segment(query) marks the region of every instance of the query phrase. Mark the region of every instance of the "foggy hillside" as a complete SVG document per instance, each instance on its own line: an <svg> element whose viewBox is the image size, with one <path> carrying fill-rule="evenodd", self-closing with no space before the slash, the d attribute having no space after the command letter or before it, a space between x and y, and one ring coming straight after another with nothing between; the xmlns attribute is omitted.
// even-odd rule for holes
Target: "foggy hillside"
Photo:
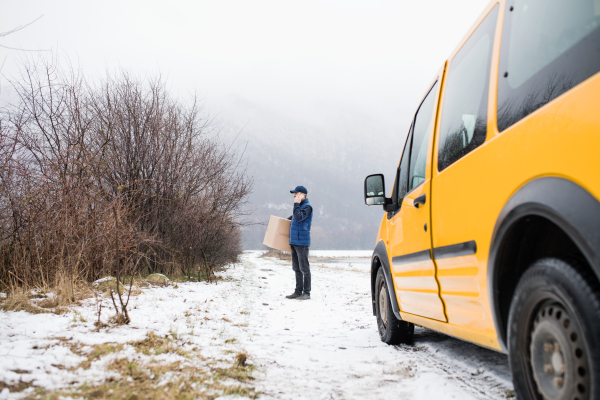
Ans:
<svg viewBox="0 0 600 400"><path fill-rule="evenodd" d="M318 109L301 110L282 107L286 112L233 95L224 101L211 103L211 108L220 110L214 122L224 139L233 140L237 135L236 144L241 147L248 145L245 154L250 173L256 181L246 209L249 213L245 220L253 224L243 229L244 249L260 249L270 214L285 218L292 214L293 199L289 191L299 184L307 187L309 199L314 208L311 249L373 249L379 224L384 213L380 206L369 207L364 204L363 193L364 177L374 173L384 173L386 178L386 193L390 195L395 171L410 122L411 114L399 115L394 127L390 122L349 107L325 105ZM12 87L2 86L0 93L0 104L12 100Z"/></svg>
<svg viewBox="0 0 600 400"><path fill-rule="evenodd" d="M380 206L369 207L364 204L363 193L363 180L370 173L384 173L386 177L386 190L389 194L409 122L404 121L405 128L395 129L371 116L349 109L324 107L309 114L310 118L293 115L247 101L239 97L231 97L224 105L218 119L223 126L223 135L233 139L239 132L238 143L247 145L246 155L250 171L256 181L248 208L251 213L247 218L254 224L267 224L270 214L286 218L292 213L293 199L289 191L299 184L308 188L308 197L314 209L311 249L374 249L377 230L383 214ZM261 249L266 225L253 225L244 229L245 249Z"/></svg>

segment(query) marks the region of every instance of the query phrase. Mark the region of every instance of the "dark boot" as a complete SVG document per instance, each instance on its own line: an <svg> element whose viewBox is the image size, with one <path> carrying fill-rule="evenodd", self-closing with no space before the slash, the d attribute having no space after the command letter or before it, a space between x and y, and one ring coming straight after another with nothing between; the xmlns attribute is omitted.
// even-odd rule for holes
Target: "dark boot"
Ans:
<svg viewBox="0 0 600 400"><path fill-rule="evenodd" d="M296 298L298 299L296 300L308 300L310 299L310 295L309 293L305 293L300 296Z"/></svg>
<svg viewBox="0 0 600 400"><path fill-rule="evenodd" d="M285 297L289 299L294 299L298 298L302 296L302 293L296 291L292 294Z"/></svg>

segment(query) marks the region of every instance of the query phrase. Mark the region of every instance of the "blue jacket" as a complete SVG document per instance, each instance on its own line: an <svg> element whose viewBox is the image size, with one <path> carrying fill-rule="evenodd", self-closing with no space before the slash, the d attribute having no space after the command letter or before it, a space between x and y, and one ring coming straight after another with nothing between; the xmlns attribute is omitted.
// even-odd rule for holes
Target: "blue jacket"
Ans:
<svg viewBox="0 0 600 400"><path fill-rule="evenodd" d="M311 242L310 234L312 219L312 207L307 198L298 203L294 203L293 215L287 219L291 219L290 234L290 238L289 245L310 246Z"/></svg>

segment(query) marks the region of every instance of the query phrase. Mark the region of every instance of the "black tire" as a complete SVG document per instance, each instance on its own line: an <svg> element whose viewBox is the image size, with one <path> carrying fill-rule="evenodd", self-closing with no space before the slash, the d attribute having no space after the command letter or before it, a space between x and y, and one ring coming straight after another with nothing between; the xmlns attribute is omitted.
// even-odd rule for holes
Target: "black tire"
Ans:
<svg viewBox="0 0 600 400"><path fill-rule="evenodd" d="M388 290L385 279L383 269L379 268L376 279L375 289L376 309L376 315L379 334L382 341L388 344L393 345L412 342L414 334L414 324L397 319L392 308Z"/></svg>
<svg viewBox="0 0 600 400"><path fill-rule="evenodd" d="M600 297L597 282L592 275L573 261L567 262L552 258L546 258L536 262L527 270L518 283L509 313L508 339L510 363L515 391L519 400L547 399L556 400L588 400L600 398Z"/></svg>

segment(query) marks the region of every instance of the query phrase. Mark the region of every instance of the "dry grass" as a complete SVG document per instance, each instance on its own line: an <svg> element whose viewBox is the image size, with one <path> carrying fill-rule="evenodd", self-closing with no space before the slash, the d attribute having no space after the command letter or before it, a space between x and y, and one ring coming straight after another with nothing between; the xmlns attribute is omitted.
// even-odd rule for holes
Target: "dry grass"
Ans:
<svg viewBox="0 0 600 400"><path fill-rule="evenodd" d="M116 294L116 280L114 278L95 284L89 284L81 280L73 281L66 279L58 279L54 284L37 287L14 286L7 289L6 298L0 298L0 309L6 311L24 311L36 314L45 313L63 314L69 311L69 306L80 305L82 300L94 297L98 293L110 298L110 293ZM130 296L136 296L142 293L141 288L146 288L152 286L161 286L165 287L175 282L185 282L184 278L172 280L161 274L152 274L146 277L135 277ZM118 286L125 298L129 295L129 285L131 277L123 277L124 286L122 283ZM114 315L111 323L121 324L123 320Z"/></svg>
<svg viewBox="0 0 600 400"><path fill-rule="evenodd" d="M57 400L66 396L72 396L76 398L95 399L125 399L132 400L150 399L154 400L165 399L191 400L196 399L213 399L225 395L236 395L254 399L258 397L258 393L253 389L244 385L236 385L224 384L221 380L215 379L210 375L193 368L181 367L179 363L164 365L159 368L145 368L134 362L125 361L111 364L111 368L121 373L121 378L96 386L83 385L73 391L59 391L47 394L41 398L51 400ZM180 377L164 385L158 386L161 375L174 370Z"/></svg>
<svg viewBox="0 0 600 400"><path fill-rule="evenodd" d="M122 344L110 343L91 346L93 349L93 351L85 354L81 352L82 345L78 343L76 344L69 344L67 339L63 339L62 342L69 347L72 352L79 355L87 358L87 360L82 362L77 368L81 368L85 370L89 369L92 363L93 362L107 355L116 353L123 350L124 345Z"/></svg>
<svg viewBox="0 0 600 400"><path fill-rule="evenodd" d="M116 278L112 277L106 277L104 281L95 283L93 283L93 287L98 291L105 294L109 294L111 290L112 291L116 293ZM119 282L119 289L123 294L125 290L125 288L121 282Z"/></svg>
<svg viewBox="0 0 600 400"><path fill-rule="evenodd" d="M286 261L290 261L291 263L291 254L289 253L274 249L270 249L270 250L261 255L260 257L267 258L265 257L275 258Z"/></svg>
<svg viewBox="0 0 600 400"><path fill-rule="evenodd" d="M144 340L136 342L130 343L137 351L145 355L159 355L165 353L174 353L187 358L190 354L179 347L173 337L169 338L168 336L164 338L159 337L152 332L150 332Z"/></svg>
<svg viewBox="0 0 600 400"><path fill-rule="evenodd" d="M6 388L8 388L11 393L17 392L21 392L27 388L32 386L30 383L21 381L13 385L7 384L4 382L0 381L0 392Z"/></svg>
<svg viewBox="0 0 600 400"><path fill-rule="evenodd" d="M237 353L233 364L222 360L207 360L195 349L189 352L183 351L178 341L170 337L160 337L151 332L144 340L127 343L135 348L137 352L148 357L138 360L129 360L125 358L116 358L108 366L109 371L117 373L119 377L108 378L104 383L94 386L86 384L68 389L50 392L36 387L38 398L56 400L66 395L76 398L95 399L212 399L225 395L234 395L257 398L259 394L250 384L253 379L254 366L247 363L249 355L244 352ZM91 346L95 350L83 354L81 344L70 345L66 339L60 342L69 347L71 351L88 359L72 370L82 369L88 370L93 362L107 356L113 356L123 350L125 345L111 343ZM153 356L171 351L181 356L182 360L166 364L155 361ZM25 390L30 384L23 384L18 391Z"/></svg>
<svg viewBox="0 0 600 400"><path fill-rule="evenodd" d="M0 306L5 311L24 311L36 314L49 312L57 314L62 314L68 311L67 307L74 305L81 305L80 301L87 298L93 297L93 291L86 282L78 281L73 281L63 278L59 278L52 287L47 286L31 289L23 286L10 288L6 299Z"/></svg>
<svg viewBox="0 0 600 400"><path fill-rule="evenodd" d="M115 292L116 288L116 284L114 279L109 281L102 282L98 285L91 285L81 280L73 281L66 279L59 279L51 286L43 286L34 288L21 286L13 286L7 290L7 296L0 304L0 309L7 311L26 311L34 314L45 313L63 314L69 311L69 307L75 305L81 305L81 301L90 298L94 297L97 292L104 293L109 297L111 291ZM136 279L136 286L132 287L132 296L138 295L143 292L137 287L138 283ZM129 287L120 286L122 292L127 296ZM139 283L146 282L140 280Z"/></svg>
<svg viewBox="0 0 600 400"><path fill-rule="evenodd" d="M243 367L247 365L246 363L248 359L248 354L244 352L238 352L236 355L235 360L237 366Z"/></svg>
<svg viewBox="0 0 600 400"><path fill-rule="evenodd" d="M107 277L108 279L101 282L96 282L91 285L97 291L104 294L105 297L110 297L112 292L116 297L117 289L116 278L112 277ZM119 289L121 294L126 297L129 295L130 283L130 277L122 279L119 283ZM135 285L131 286L131 296L136 296L142 293L141 289L139 289L140 284L146 287L149 285L143 280L134 278ZM126 283L124 286L122 282Z"/></svg>
<svg viewBox="0 0 600 400"><path fill-rule="evenodd" d="M5 311L24 311L36 314L39 313L46 313L51 312L40 307L39 306L35 306L31 303L30 298L29 291L23 288L16 288L9 292L7 298L0 304L0 308Z"/></svg>

